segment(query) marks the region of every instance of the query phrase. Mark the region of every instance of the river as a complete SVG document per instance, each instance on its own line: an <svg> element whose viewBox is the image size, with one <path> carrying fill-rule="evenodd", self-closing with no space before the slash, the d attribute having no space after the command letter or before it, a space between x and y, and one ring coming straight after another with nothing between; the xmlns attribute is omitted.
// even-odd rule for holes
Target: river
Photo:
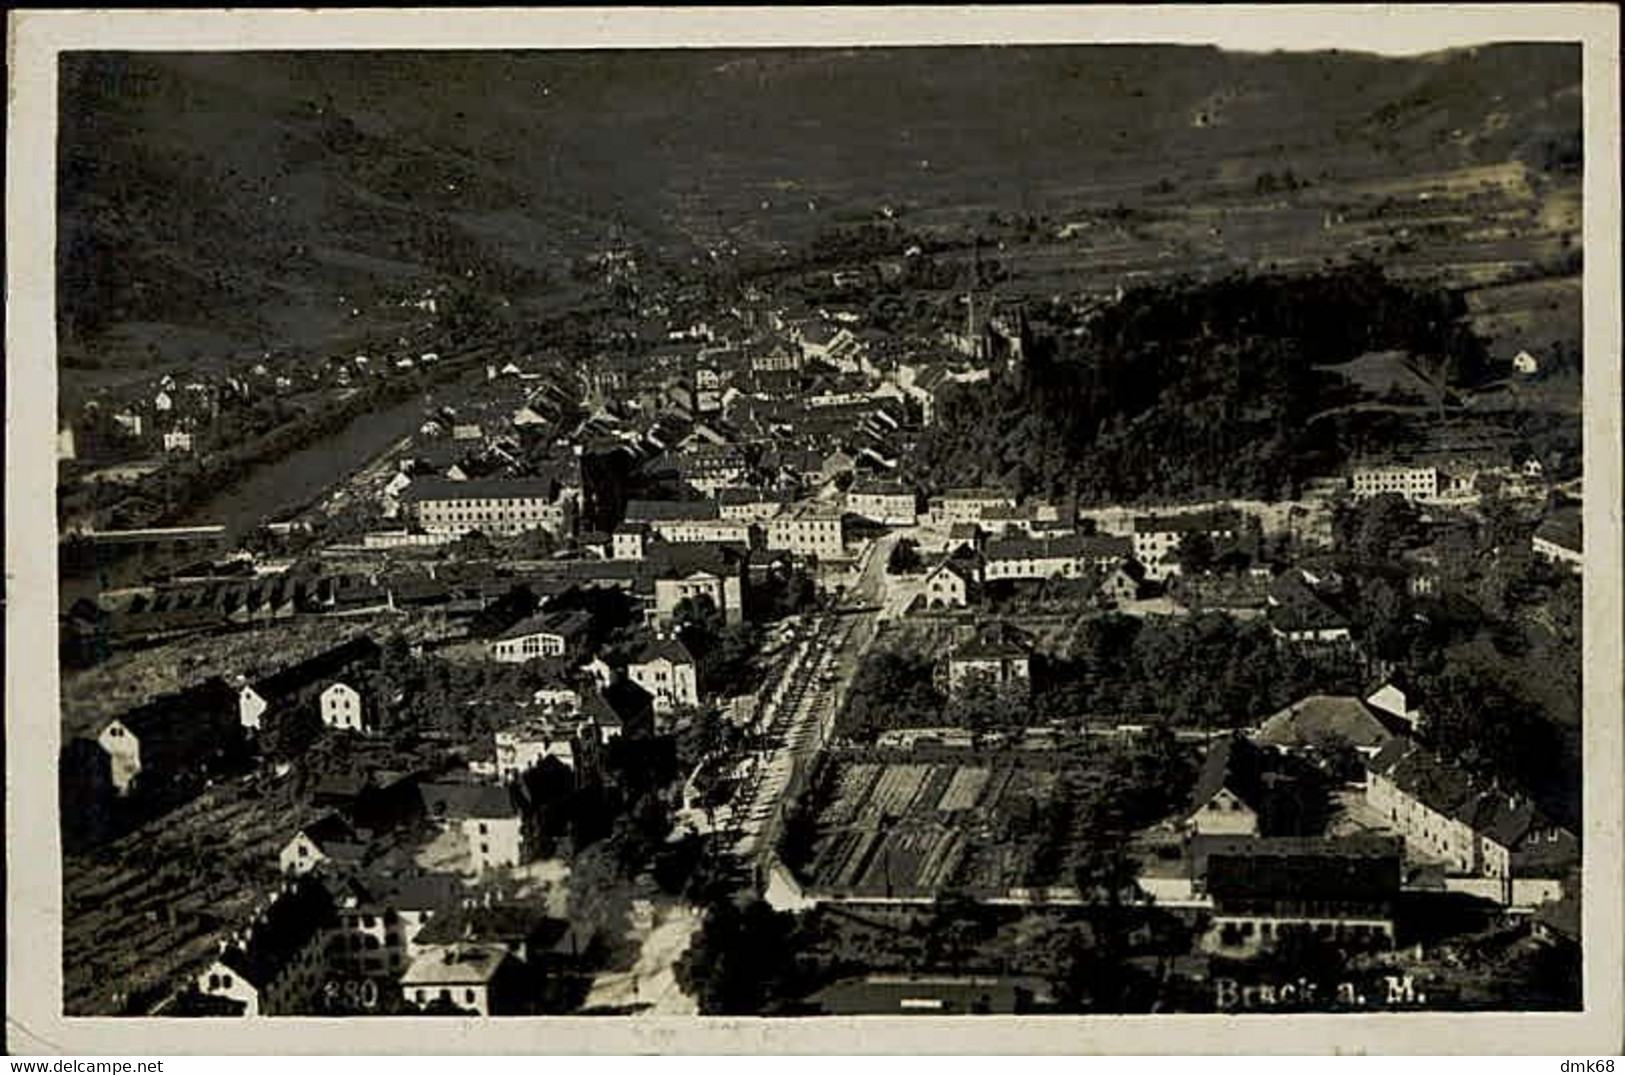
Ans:
<svg viewBox="0 0 1625 1075"><path fill-rule="evenodd" d="M224 524L229 540L235 542L264 523L284 517L306 507L328 490L418 428L423 418L425 399L416 395L385 410L363 414L328 437L257 468L237 484L214 495L180 519L177 525Z"/></svg>

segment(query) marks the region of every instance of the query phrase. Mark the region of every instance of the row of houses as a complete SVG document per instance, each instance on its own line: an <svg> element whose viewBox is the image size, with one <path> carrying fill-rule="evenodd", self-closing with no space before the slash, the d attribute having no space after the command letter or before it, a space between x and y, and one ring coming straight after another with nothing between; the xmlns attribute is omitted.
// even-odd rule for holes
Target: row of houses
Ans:
<svg viewBox="0 0 1625 1075"><path fill-rule="evenodd" d="M196 976L177 1010L210 1014L258 1017L430 1012L484 1016L533 1013L541 982L551 975L573 972L590 946L590 935L579 927L551 917L533 905L466 890L455 878L437 874L372 874L364 870L335 870L290 877Z"/></svg>
<svg viewBox="0 0 1625 1075"><path fill-rule="evenodd" d="M1193 793L1186 824L1192 837L1254 838L1320 836L1301 827L1315 815L1307 789L1320 778L1294 759L1320 764L1334 746L1352 747L1363 760L1363 802L1389 834L1399 840L1406 864L1441 868L1449 885L1513 906L1532 907L1564 897L1565 879L1579 863L1579 840L1569 829L1547 817L1528 795L1476 777L1432 753L1413 736L1420 717L1396 688L1386 684L1367 699L1317 695L1302 700L1263 721L1248 737L1226 738L1210 747Z"/></svg>
<svg viewBox="0 0 1625 1075"><path fill-rule="evenodd" d="M1365 802L1404 838L1410 852L1442 863L1449 874L1494 881L1502 903L1532 906L1562 897L1565 878L1579 863L1578 836L1545 815L1527 794L1479 779L1439 757L1409 737L1399 736L1390 741L1370 762Z"/></svg>

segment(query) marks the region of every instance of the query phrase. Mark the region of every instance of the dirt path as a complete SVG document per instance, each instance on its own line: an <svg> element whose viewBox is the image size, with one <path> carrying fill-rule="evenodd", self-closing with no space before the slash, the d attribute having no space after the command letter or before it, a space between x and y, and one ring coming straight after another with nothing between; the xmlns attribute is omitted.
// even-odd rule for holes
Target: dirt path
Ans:
<svg viewBox="0 0 1625 1075"><path fill-rule="evenodd" d="M687 905L661 908L653 926L643 938L633 967L629 970L603 973L594 982L586 1002L587 1007L621 1009L638 1006L638 1014L649 1016L693 1015L698 1013L697 1003L683 992L676 979L675 965L686 951L701 922L701 912Z"/></svg>

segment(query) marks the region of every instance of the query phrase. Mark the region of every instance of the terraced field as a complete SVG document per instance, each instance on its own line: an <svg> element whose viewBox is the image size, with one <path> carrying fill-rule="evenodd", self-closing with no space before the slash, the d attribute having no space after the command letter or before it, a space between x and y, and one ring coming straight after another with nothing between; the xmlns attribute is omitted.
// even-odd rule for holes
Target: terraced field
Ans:
<svg viewBox="0 0 1625 1075"><path fill-rule="evenodd" d="M317 812L296 802L285 782L254 791L241 785L216 786L189 803L91 855L66 857L63 864L63 925L64 1011L70 1015L122 1015L127 1005L143 1010L165 997L185 975L203 968L229 932L248 919L278 879L277 855L284 842ZM218 838L229 831L231 841Z"/></svg>
<svg viewBox="0 0 1625 1075"><path fill-rule="evenodd" d="M1051 799L1058 789L1058 774L1043 768L1030 768L1009 759L984 764L969 756L962 760L919 762L840 760L832 798L819 817L819 835L804 880L812 887L868 897L929 898L949 887L993 893L1024 884L1036 841L1028 836L1014 837L1011 832Z"/></svg>

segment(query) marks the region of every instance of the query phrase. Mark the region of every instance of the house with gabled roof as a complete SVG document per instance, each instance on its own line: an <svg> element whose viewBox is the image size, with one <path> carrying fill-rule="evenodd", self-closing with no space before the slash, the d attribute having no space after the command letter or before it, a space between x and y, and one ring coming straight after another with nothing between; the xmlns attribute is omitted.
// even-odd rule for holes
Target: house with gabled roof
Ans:
<svg viewBox="0 0 1625 1075"><path fill-rule="evenodd" d="M315 1014L314 1004L324 982L326 948L337 920L332 899L325 886L313 879L299 878L282 887L253 921L224 943L218 956L195 980L198 992L209 998L237 1003L246 1017Z"/></svg>
<svg viewBox="0 0 1625 1075"><path fill-rule="evenodd" d="M507 1002L518 990L505 988L503 983L512 981L516 972L513 959L503 946L458 942L446 945L428 945L400 977L401 994L407 1004L418 1009L445 1008L480 1016L508 1013Z"/></svg>
<svg viewBox="0 0 1625 1075"><path fill-rule="evenodd" d="M653 728L654 713L653 696L642 687L628 679L623 679L584 695L581 700L581 714L596 729L600 744L604 746L623 735L647 735Z"/></svg>
<svg viewBox="0 0 1625 1075"><path fill-rule="evenodd" d="M680 709L697 707L700 701L697 660L678 638L662 635L646 641L627 665L626 671L630 679L652 696L654 712L658 715L668 714Z"/></svg>
<svg viewBox="0 0 1625 1075"><path fill-rule="evenodd" d="M1399 730L1356 696L1314 694L1302 698L1265 719L1251 737L1255 742L1283 749L1299 751L1323 749L1337 742L1345 742L1367 757L1373 757Z"/></svg>
<svg viewBox="0 0 1625 1075"><path fill-rule="evenodd" d="M1274 635L1283 641L1301 646L1347 645L1352 639L1349 619L1326 595L1310 584L1301 570L1292 570L1277 578L1267 599L1266 618Z"/></svg>
<svg viewBox="0 0 1625 1075"><path fill-rule="evenodd" d="M307 874L323 863L331 863L342 866L355 866L363 861L368 850L368 841L355 828L345 816L337 812L330 812L298 830L282 848L279 855L280 870L285 874Z"/></svg>
<svg viewBox="0 0 1625 1075"><path fill-rule="evenodd" d="M659 624L669 623L680 604L685 600L708 599L730 625L743 621L750 559L750 549L732 544L662 544L650 548L644 553L650 587L641 593L652 593L652 619Z"/></svg>
<svg viewBox="0 0 1625 1075"><path fill-rule="evenodd" d="M200 778L225 761L241 738L241 730L234 719L235 694L221 678L214 677L186 690L166 695L106 721L95 740L108 758L113 789L121 796L132 795L137 789L179 779Z"/></svg>
<svg viewBox="0 0 1625 1075"><path fill-rule="evenodd" d="M423 952L416 939L430 920L455 910L464 898L463 884L456 876L440 873L385 874L363 870L350 873L329 883L335 897L338 924L329 960L333 973L396 982L409 963Z"/></svg>
<svg viewBox="0 0 1625 1075"><path fill-rule="evenodd" d="M381 649L372 638L362 635L238 689L239 720L245 729L258 730L266 713L272 709L310 703L328 685L359 669L375 666L381 655Z"/></svg>
<svg viewBox="0 0 1625 1075"><path fill-rule="evenodd" d="M1194 836L1292 836L1314 831L1314 791L1289 757L1236 734L1211 742L1195 783L1185 817L1186 829Z"/></svg>
<svg viewBox="0 0 1625 1075"><path fill-rule="evenodd" d="M427 817L442 829L459 831L467 842L471 864L475 872L519 865L529 860L534 849L534 834L529 805L518 785L503 785L427 782L419 785Z"/></svg>
<svg viewBox="0 0 1625 1075"><path fill-rule="evenodd" d="M950 695L962 691L974 682L985 682L1000 690L1013 690L1025 695L1031 688L1032 643L1025 633L1006 623L996 622L983 626L970 638L951 651L946 662L946 684Z"/></svg>
<svg viewBox="0 0 1625 1075"><path fill-rule="evenodd" d="M980 593L980 580L972 563L966 559L949 557L928 571L925 580L924 600L929 608L964 608L978 598Z"/></svg>

